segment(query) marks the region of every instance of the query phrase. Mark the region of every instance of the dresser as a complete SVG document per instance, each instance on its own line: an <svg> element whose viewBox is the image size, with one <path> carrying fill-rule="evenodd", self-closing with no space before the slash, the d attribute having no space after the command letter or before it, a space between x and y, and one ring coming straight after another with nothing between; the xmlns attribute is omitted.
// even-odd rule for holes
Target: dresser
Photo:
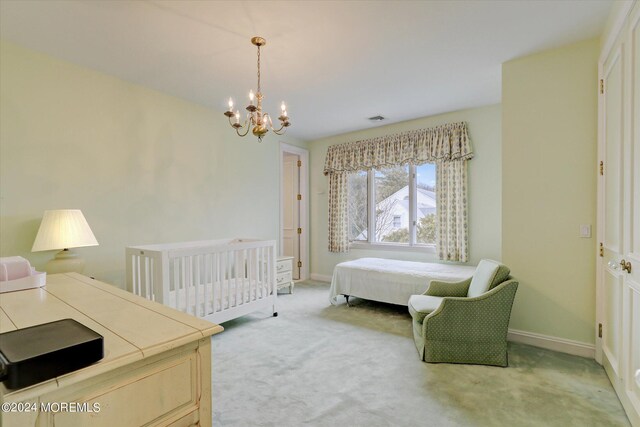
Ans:
<svg viewBox="0 0 640 427"><path fill-rule="evenodd" d="M0 399L3 405L0 422L4 427L47 426L185 426L192 425L211 426L212 419L211 396L211 335L221 332L223 327L177 311L77 273L48 275L46 287L0 294L0 333L66 318L72 318L104 336L104 358L93 365L22 389L10 390L0 385Z"/></svg>
<svg viewBox="0 0 640 427"><path fill-rule="evenodd" d="M288 287L290 295L293 292L294 284L292 276L293 264L293 257L289 256L281 256L277 258L276 269L276 281L278 290Z"/></svg>

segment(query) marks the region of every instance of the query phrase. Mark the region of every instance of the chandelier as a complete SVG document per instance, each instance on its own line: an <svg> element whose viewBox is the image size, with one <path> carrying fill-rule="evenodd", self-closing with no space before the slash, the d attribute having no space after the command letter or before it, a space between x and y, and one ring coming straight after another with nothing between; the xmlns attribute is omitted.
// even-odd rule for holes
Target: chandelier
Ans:
<svg viewBox="0 0 640 427"><path fill-rule="evenodd" d="M264 38L255 36L251 39L251 43L257 46L257 91L255 95L251 89L249 95L249 104L246 108L247 114L243 124L240 123L240 114L239 110L233 111L233 100L229 97L229 110L223 114L228 117L230 125L235 129L237 134L242 137L246 136L251 128L253 134L261 142L264 135L271 129L276 135L281 135L286 132L286 128L290 126L289 118L287 114L285 103L281 103L281 114L278 118L280 125L279 129L274 128L271 116L266 112L262 112L262 105L263 95L261 91L260 70L260 48L267 44ZM256 105L254 105L254 97L256 100ZM232 123L232 117L234 117L234 121Z"/></svg>

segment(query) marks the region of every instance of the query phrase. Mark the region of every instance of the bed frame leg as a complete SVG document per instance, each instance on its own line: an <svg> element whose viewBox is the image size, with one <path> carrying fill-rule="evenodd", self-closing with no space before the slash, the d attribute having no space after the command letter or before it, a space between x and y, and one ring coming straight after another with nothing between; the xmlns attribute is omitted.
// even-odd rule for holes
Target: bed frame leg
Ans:
<svg viewBox="0 0 640 427"><path fill-rule="evenodd" d="M349 299L349 295L344 295L344 296L346 300L347 306L349 306L350 308Z"/></svg>

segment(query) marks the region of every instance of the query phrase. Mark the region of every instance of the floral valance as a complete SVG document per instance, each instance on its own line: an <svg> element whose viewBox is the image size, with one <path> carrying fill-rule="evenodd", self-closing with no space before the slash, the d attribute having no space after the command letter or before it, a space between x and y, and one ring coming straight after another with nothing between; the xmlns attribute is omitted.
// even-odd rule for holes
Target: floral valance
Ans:
<svg viewBox="0 0 640 427"><path fill-rule="evenodd" d="M413 130L400 133L358 141L330 146L327 153L324 170L325 176L331 172L352 172L410 163L419 164L430 162L453 160L467 160L473 157L470 141L467 130L466 122L459 122L426 129Z"/></svg>

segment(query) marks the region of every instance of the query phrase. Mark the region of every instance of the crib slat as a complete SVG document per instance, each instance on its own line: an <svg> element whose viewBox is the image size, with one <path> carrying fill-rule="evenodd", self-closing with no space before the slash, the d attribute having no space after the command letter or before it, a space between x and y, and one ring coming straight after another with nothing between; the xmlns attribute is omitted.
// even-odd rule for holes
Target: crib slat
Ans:
<svg viewBox="0 0 640 427"><path fill-rule="evenodd" d="M145 257L143 259L144 282L144 289L145 297L149 299L150 298L151 298L150 286L149 267L149 258Z"/></svg>
<svg viewBox="0 0 640 427"><path fill-rule="evenodd" d="M232 269L234 276L234 280L235 286L234 285L235 302L236 307L241 304L241 301L239 293L240 291L240 286L239 275L240 277L239 268L239 255L238 251L232 251L233 255L232 257L233 261L233 265Z"/></svg>
<svg viewBox="0 0 640 427"><path fill-rule="evenodd" d="M209 261L213 254L206 254L203 259L204 275L204 284L203 297L203 306L202 315L203 317L209 314L208 307L208 302L209 300L208 295L208 291L209 283L212 283L212 277L209 273L210 267L211 265Z"/></svg>
<svg viewBox="0 0 640 427"><path fill-rule="evenodd" d="M218 307L217 311L222 311L222 305L221 295L223 291L222 285L223 286L222 276L221 269L221 261L222 255L219 251L216 254L216 283L217 299Z"/></svg>
<svg viewBox="0 0 640 427"><path fill-rule="evenodd" d="M255 268L256 272L255 296L255 300L259 298L259 288L261 280L261 270L263 262L262 255L262 248L257 248L256 251L256 256L257 256Z"/></svg>
<svg viewBox="0 0 640 427"><path fill-rule="evenodd" d="M267 282L267 270L269 267L269 260L267 256L267 252L263 249L265 248L261 248L260 255L261 262L260 269L260 297L263 298L264 296L264 287Z"/></svg>
<svg viewBox="0 0 640 427"><path fill-rule="evenodd" d="M150 298L155 301L156 297L153 286L154 284L154 259L150 257L148 257L148 270L149 292Z"/></svg>
<svg viewBox="0 0 640 427"><path fill-rule="evenodd" d="M251 251L251 258L249 266L249 301L255 300L258 283L256 279L256 263L258 259L258 248L252 248Z"/></svg>
<svg viewBox="0 0 640 427"><path fill-rule="evenodd" d="M194 274L195 278L194 283L195 281L195 306L194 315L199 316L201 311L200 304L200 291L202 288L200 269L201 255L197 255L194 257L195 265L195 269Z"/></svg>
<svg viewBox="0 0 640 427"><path fill-rule="evenodd" d="M269 268L267 277L265 283L266 284L265 289L265 290L268 296L272 293L273 289L274 281L270 278L276 273L274 273L276 265L270 261L274 258L272 258L272 254L270 249L267 249L268 254L267 257L269 262L268 263L268 268Z"/></svg>
<svg viewBox="0 0 640 427"><path fill-rule="evenodd" d="M136 275L135 264L137 256L131 253L126 258L128 278L130 285L130 291L138 296L139 294L136 288Z"/></svg>
<svg viewBox="0 0 640 427"><path fill-rule="evenodd" d="M258 275L256 287L256 299L262 298L262 291L261 289L264 278L264 270L265 266L264 253L264 249L259 247L258 252L259 257L258 268Z"/></svg>
<svg viewBox="0 0 640 427"><path fill-rule="evenodd" d="M237 293L239 301L240 301L238 305L244 304L244 266L243 251L236 251L237 255L236 270L236 276L238 283L238 288Z"/></svg>
<svg viewBox="0 0 640 427"><path fill-rule="evenodd" d="M185 271L185 312L190 314L191 308L191 279L191 256L184 257Z"/></svg>
<svg viewBox="0 0 640 427"><path fill-rule="evenodd" d="M175 299L174 308L180 311L180 297L181 293L180 288L181 283L180 279L181 275L180 264L180 258L176 258L174 261L174 279L175 295Z"/></svg>
<svg viewBox="0 0 640 427"><path fill-rule="evenodd" d="M229 307L231 307L231 298L233 295L233 307L239 304L236 298L236 291L235 283L234 279L235 279L233 272L233 251L227 251L227 276L229 280L227 282L227 287L229 291L226 296L229 298Z"/></svg>
<svg viewBox="0 0 640 427"><path fill-rule="evenodd" d="M132 255L130 260L131 266L130 275L132 291L134 294L139 295L139 291L137 288L137 257L136 255Z"/></svg>
<svg viewBox="0 0 640 427"><path fill-rule="evenodd" d="M231 299L233 296L233 306L235 307L238 303L236 296L235 275L233 269L233 251L229 251L227 254L227 275L228 279L227 286L229 289L228 297L230 301L228 306L231 307Z"/></svg>
<svg viewBox="0 0 640 427"><path fill-rule="evenodd" d="M232 307L231 302L231 296L233 296L233 306L236 306L235 292L231 293L231 282L233 279L233 264L231 260L233 259L233 252L229 250L226 254L226 263L225 265L227 269L227 298L229 301L228 309Z"/></svg>
<svg viewBox="0 0 640 427"><path fill-rule="evenodd" d="M250 293L250 284L248 281L248 270L250 251L245 249L243 252L243 262L242 266L243 280L243 288L242 292L243 304L246 302L249 302L248 296Z"/></svg>
<svg viewBox="0 0 640 427"><path fill-rule="evenodd" d="M147 287L147 271L146 267L147 261L146 257L141 257L140 261L141 283L141 293L145 298L149 298Z"/></svg>

